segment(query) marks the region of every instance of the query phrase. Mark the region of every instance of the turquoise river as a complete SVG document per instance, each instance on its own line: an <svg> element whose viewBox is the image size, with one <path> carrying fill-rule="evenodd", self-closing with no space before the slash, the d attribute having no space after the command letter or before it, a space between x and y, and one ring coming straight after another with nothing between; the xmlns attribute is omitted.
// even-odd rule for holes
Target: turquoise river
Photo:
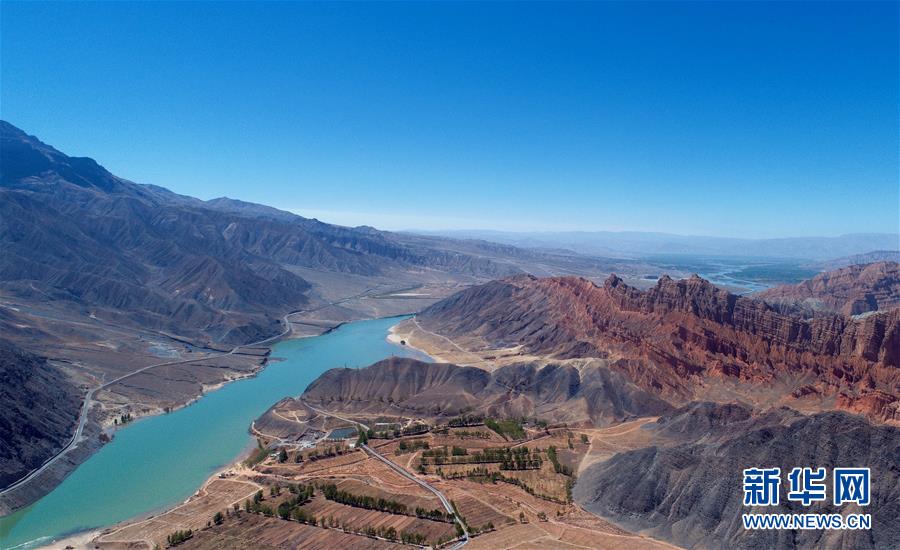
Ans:
<svg viewBox="0 0 900 550"><path fill-rule="evenodd" d="M81 465L50 493L32 505L0 520L0 548L29 548L43 545L75 532L101 527L162 510L186 499L216 470L234 461L251 441L248 431L251 422L282 397L300 395L309 384L323 372L334 367L362 367L392 355L417 356L416 351L386 342L387 330L403 318L395 317L346 324L323 336L279 342L271 354L284 360L272 362L255 377L236 381L206 395L193 404L169 414L142 419L117 432L114 439Z"/></svg>

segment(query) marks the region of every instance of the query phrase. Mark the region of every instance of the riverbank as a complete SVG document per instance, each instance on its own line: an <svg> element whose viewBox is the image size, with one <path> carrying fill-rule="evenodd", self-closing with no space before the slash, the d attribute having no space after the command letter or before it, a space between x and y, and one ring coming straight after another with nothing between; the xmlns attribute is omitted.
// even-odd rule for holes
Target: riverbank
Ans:
<svg viewBox="0 0 900 550"><path fill-rule="evenodd" d="M155 520L159 521L168 514L183 511L203 495L208 494L208 488L215 481L247 473L248 469L244 467L243 462L258 448L252 438L232 463L217 470L205 481L197 491L183 502L167 509L150 512L130 519L105 528L81 531L59 540L35 548L39 550L63 549L82 550L89 550L120 545L124 543L116 540L116 533L133 526L141 525ZM127 541L126 545L132 545L135 541ZM147 548L153 548L152 544ZM254 488L252 492L258 489Z"/></svg>
<svg viewBox="0 0 900 550"><path fill-rule="evenodd" d="M509 357L519 357L519 350L515 349L494 351L484 356L478 353L470 351L447 337L425 330L418 323L414 316L392 327L387 338L391 343L405 346L429 356L436 362L476 367L491 371L501 364L497 359L505 360ZM498 358L498 353L503 356Z"/></svg>
<svg viewBox="0 0 900 550"><path fill-rule="evenodd" d="M94 540L103 532L99 530L93 530L76 534L52 543L37 547L42 550L57 549L63 548L64 549L85 550L93 550L95 546Z"/></svg>
<svg viewBox="0 0 900 550"><path fill-rule="evenodd" d="M429 356L436 362L448 362L445 358L441 356L442 350L438 349L437 346L431 345L423 338L417 336L415 328L410 318L390 328L386 340L392 344L405 347Z"/></svg>
<svg viewBox="0 0 900 550"><path fill-rule="evenodd" d="M224 465L232 464L251 439L247 431L250 423L283 397L302 394L308 384L328 369L342 366L363 367L389 356L415 353L390 344L385 338L390 327L398 323L399 317L348 323L320 337L281 340L272 351L285 361L274 362L254 377L238 380L210 393L190 406L165 415L150 417L131 423L117 433L117 437L85 461L55 489L32 505L0 520L0 547L10 547L50 537L65 537L75 529L114 525L157 510L164 510L188 498Z"/></svg>
<svg viewBox="0 0 900 550"><path fill-rule="evenodd" d="M81 464L114 438L117 432L139 420L171 413L191 406L208 393L218 390L233 382L254 377L266 367L273 343L289 339L310 337L328 333L341 325L343 321L336 321L318 326L319 334L310 333L310 328L305 326L303 331L296 331L291 316L304 312L291 312L283 317L285 328L280 334L258 341L238 346L222 352L146 366L88 391L77 431L69 444L52 457L37 471L31 473L25 481L18 482L0 493L0 517L4 517L32 504L49 493ZM165 395L165 400L147 400L147 395ZM156 369L166 369L165 373L156 377ZM128 422L120 423L117 419L127 416ZM120 383L127 379L128 385ZM180 382L173 385L173 379Z"/></svg>

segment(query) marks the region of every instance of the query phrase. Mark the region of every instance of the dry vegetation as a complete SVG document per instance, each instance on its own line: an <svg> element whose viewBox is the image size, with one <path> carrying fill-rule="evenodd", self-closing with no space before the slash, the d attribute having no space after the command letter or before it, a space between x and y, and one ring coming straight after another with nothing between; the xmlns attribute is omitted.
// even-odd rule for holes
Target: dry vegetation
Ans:
<svg viewBox="0 0 900 550"><path fill-rule="evenodd" d="M185 504L162 515L102 535L96 542L102 547L166 547L168 535L191 528L190 536L178 547L224 550L235 548L382 548L403 543L436 547L448 546L459 537L458 528L435 495L353 445L354 441L319 440L312 449L302 445L302 435L314 431L321 434L351 423L332 417L324 418L299 408L295 402L274 407L268 423L260 426L274 433L260 435L260 448L244 462L213 480ZM653 540L624 531L572 505L570 489L580 468L615 449L621 450L641 442L643 420L605 429L556 428L509 419L486 423L477 418L470 425L435 427L424 433L393 438L394 431L422 421L408 419L393 427L393 419L351 418L368 425L383 427L368 443L375 451L442 492L451 502L472 536L470 548L618 548L641 549L667 546Z"/></svg>

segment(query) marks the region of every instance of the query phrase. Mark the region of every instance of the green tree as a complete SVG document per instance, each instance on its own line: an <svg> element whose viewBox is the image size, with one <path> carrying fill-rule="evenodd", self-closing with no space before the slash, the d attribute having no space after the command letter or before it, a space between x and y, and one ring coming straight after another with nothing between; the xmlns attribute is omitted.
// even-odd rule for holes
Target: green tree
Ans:
<svg viewBox="0 0 900 550"><path fill-rule="evenodd" d="M370 438L374 436L371 429L367 430L367 431L363 429L361 425L357 429L358 433L358 437L357 444L361 446L367 444Z"/></svg>

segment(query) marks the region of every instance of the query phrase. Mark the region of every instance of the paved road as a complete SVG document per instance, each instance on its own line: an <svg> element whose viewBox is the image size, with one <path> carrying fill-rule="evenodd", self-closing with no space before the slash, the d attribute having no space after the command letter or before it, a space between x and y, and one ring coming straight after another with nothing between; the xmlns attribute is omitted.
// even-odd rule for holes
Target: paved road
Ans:
<svg viewBox="0 0 900 550"><path fill-rule="evenodd" d="M384 463L397 473L410 480L416 483L437 496L449 514L453 514L456 521L462 529L464 538L455 545L451 547L451 550L455 550L464 546L470 540L470 536L466 527L459 517L448 499L438 490L426 482L414 476L398 465L383 456L366 444L362 444L362 448L372 456Z"/></svg>
<svg viewBox="0 0 900 550"><path fill-rule="evenodd" d="M263 345L278 340L289 334L292 329L289 317L298 313L309 313L364 296L382 285L366 289L361 293L335 301L326 303L316 308L296 310L288 313L282 318L286 329L277 335L256 342L236 346L227 352L215 353L183 360L165 362L149 365L104 383L91 389L86 393L81 410L77 427L71 439L54 455L46 460L41 466L15 482L0 490L0 497L31 480L54 464L81 441L92 403L93 396L98 392L123 380L152 368L189 363L230 355L242 348Z"/></svg>
<svg viewBox="0 0 900 550"><path fill-rule="evenodd" d="M461 527L464 535L464 539L448 549L450 550L456 550L466 545L470 539L470 535L465 525L457 514L449 500L437 489L431 485L415 476L388 459L366 444L362 444L364 451L383 463L402 476L414 482L432 493L437 497L448 512L454 516L455 520ZM353 420L319 409L308 404L309 403L301 402L307 407L318 413L360 426L364 429L369 430L368 426L358 421Z"/></svg>
<svg viewBox="0 0 900 550"><path fill-rule="evenodd" d="M146 366L124 375L103 383L91 389L86 393L81 410L77 427L72 437L68 443L39 467L17 481L8 486L0 492L1 496L26 483L50 467L78 444L82 440L83 432L87 422L89 411L92 405L93 396L98 392L132 376L153 368L191 363L234 354L241 348L258 346L283 337L292 331L288 317L299 311L286 314L283 319L286 327L280 334L257 342L236 346L227 352L215 353L183 360L163 362Z"/></svg>

